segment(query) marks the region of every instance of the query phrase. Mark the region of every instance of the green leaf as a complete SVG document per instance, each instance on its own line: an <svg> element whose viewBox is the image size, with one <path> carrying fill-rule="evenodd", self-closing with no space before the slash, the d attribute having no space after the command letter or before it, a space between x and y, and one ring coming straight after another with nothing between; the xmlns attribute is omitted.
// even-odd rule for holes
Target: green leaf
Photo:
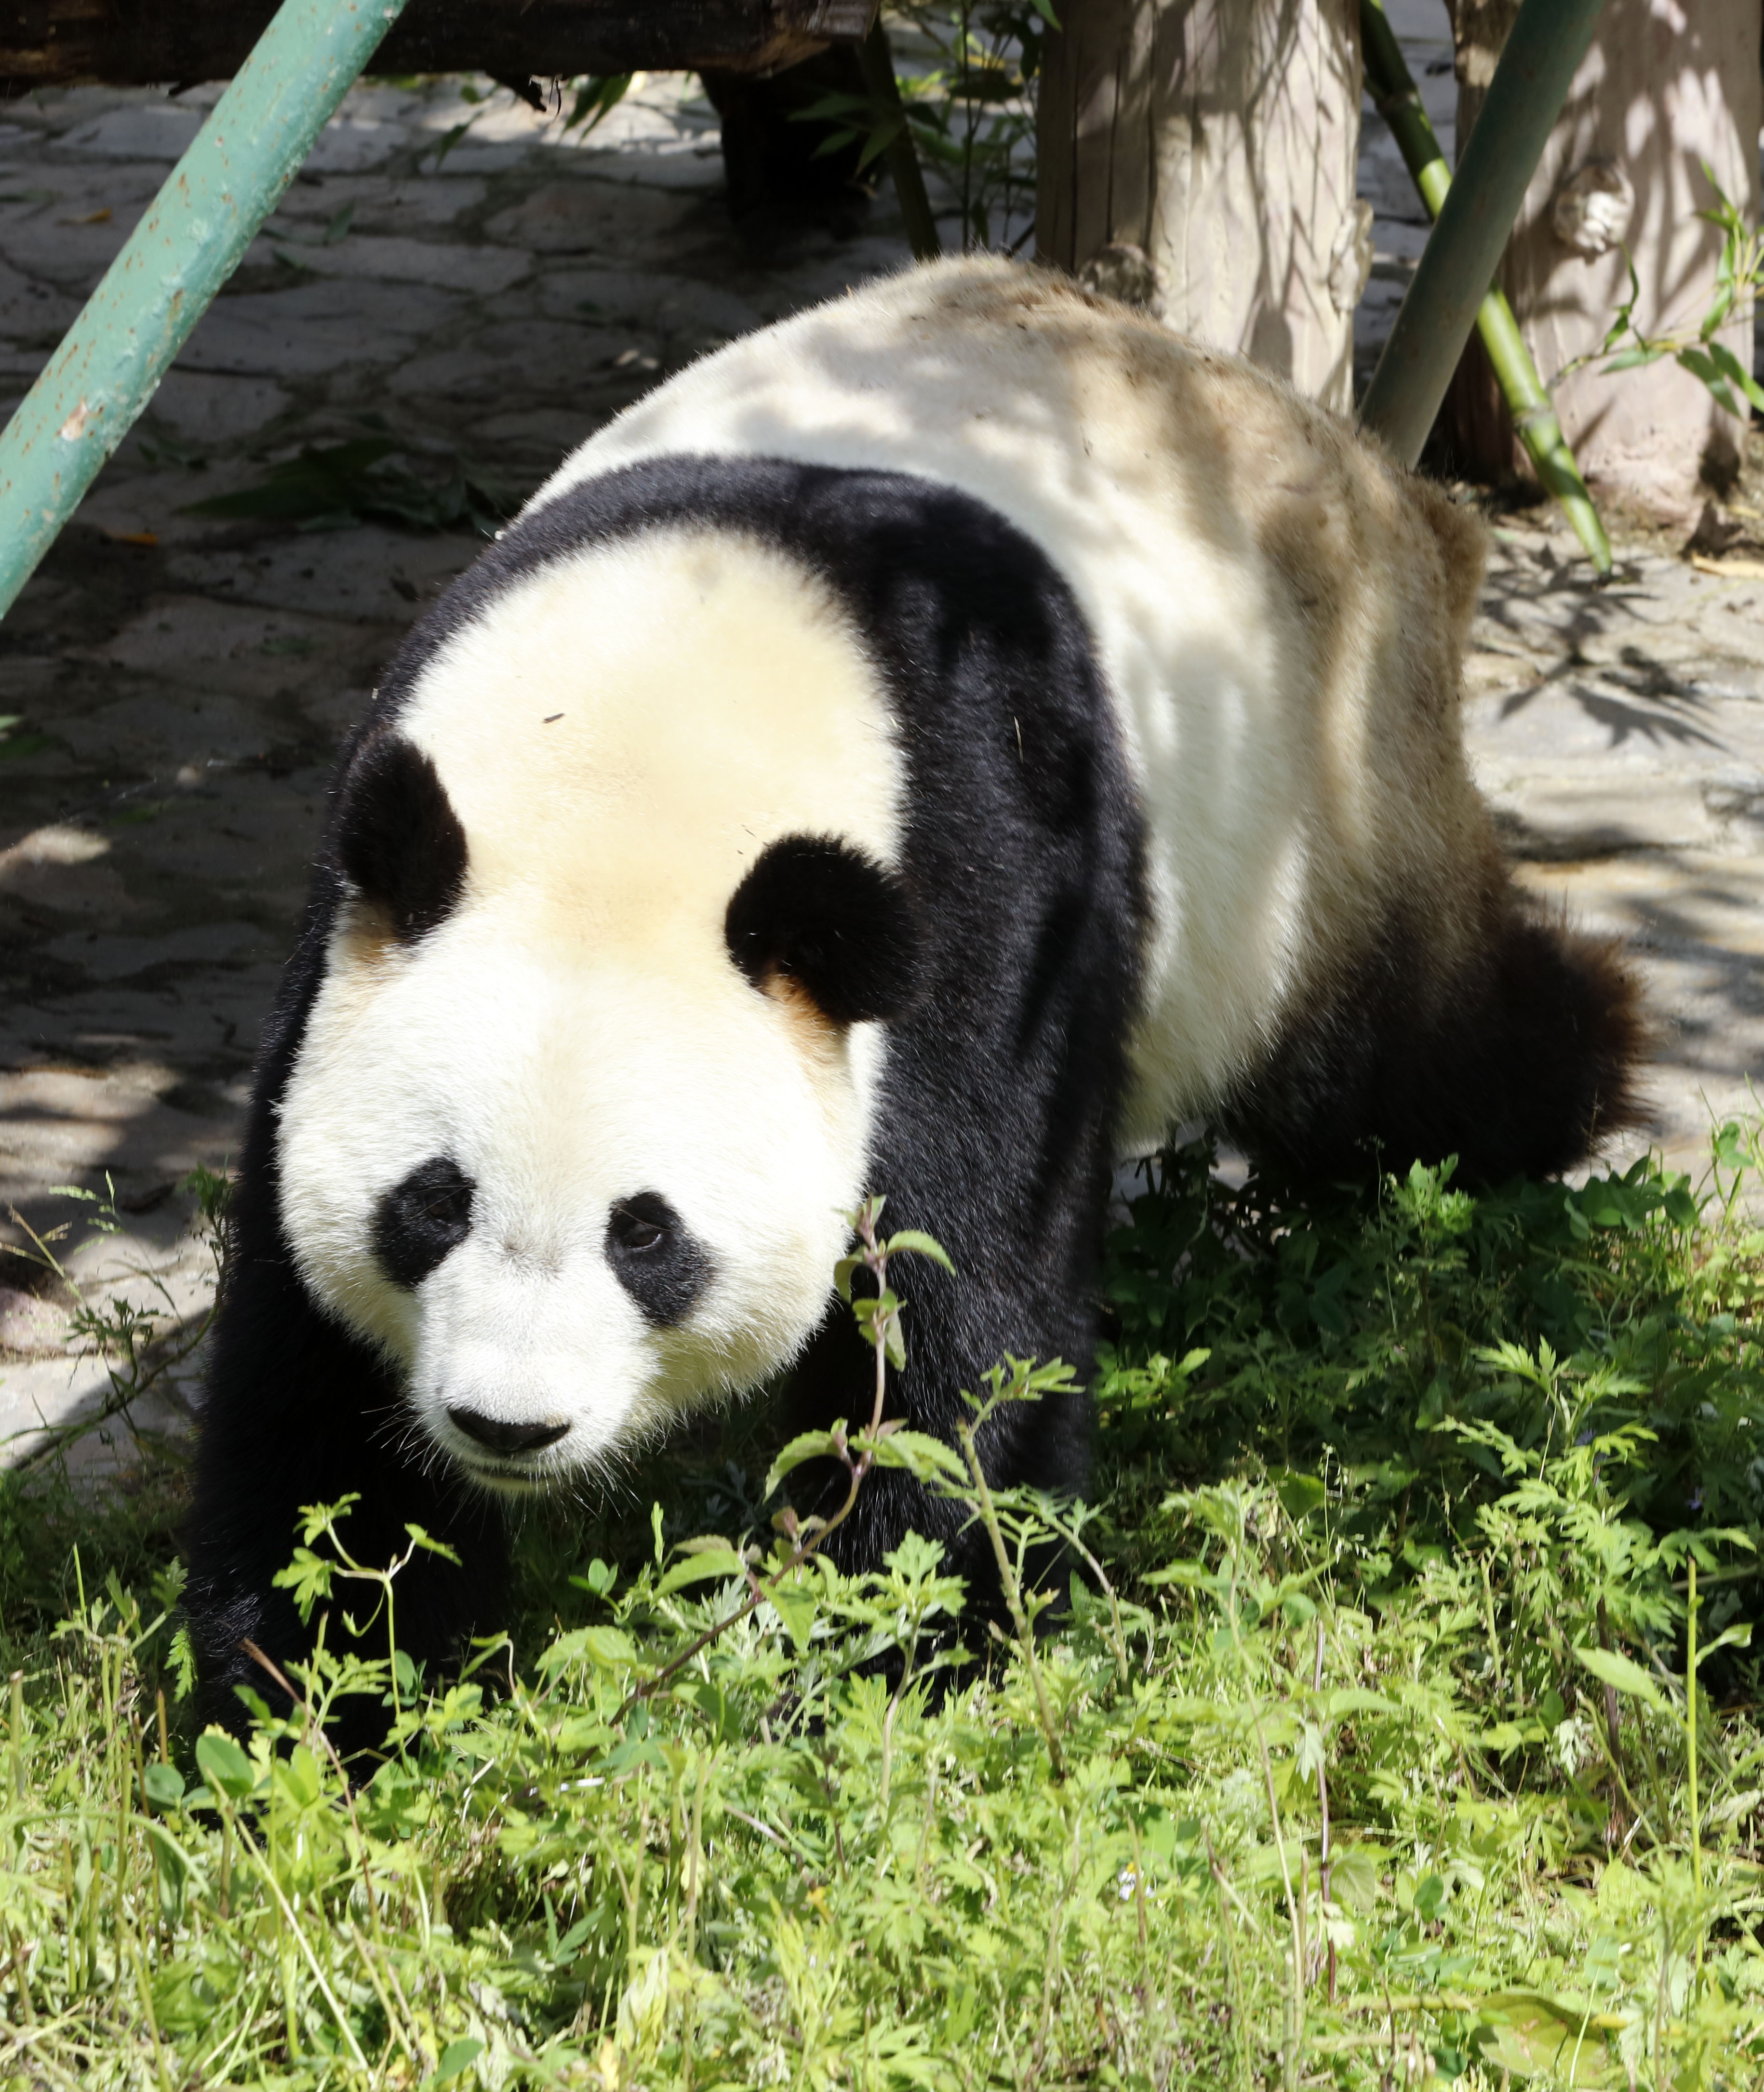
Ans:
<svg viewBox="0 0 1764 2092"><path fill-rule="evenodd" d="M1706 1644L1699 1644L1697 1657L1697 1667L1699 1671L1706 1660L1720 1649L1726 1646L1750 1647L1753 1625L1748 1622L1729 1627Z"/></svg>
<svg viewBox="0 0 1764 2092"><path fill-rule="evenodd" d="M904 1469L925 1483L949 1482L960 1488L971 1480L958 1454L945 1442L925 1433L903 1428L876 1441L873 1454L875 1466Z"/></svg>
<svg viewBox="0 0 1764 2092"><path fill-rule="evenodd" d="M570 116L563 126L566 133L582 125L582 136L588 136L623 99L635 77L631 72L603 76L586 76L577 90Z"/></svg>
<svg viewBox="0 0 1764 2092"><path fill-rule="evenodd" d="M900 136L904 128L904 118L892 116L876 126L871 132L858 156L858 167L860 171L885 151Z"/></svg>
<svg viewBox="0 0 1764 2092"><path fill-rule="evenodd" d="M595 1667L613 1672L634 1665L637 1651L629 1635L610 1627L592 1627L573 1631L559 1637L538 1658L538 1669L551 1673L584 1658Z"/></svg>
<svg viewBox="0 0 1764 2092"><path fill-rule="evenodd" d="M1553 2085L1576 2088L1576 2092L1598 2092L1628 2081L1602 2034L1589 2025L1592 2014L1537 1992L1517 1991L1488 1995L1479 2006L1475 2038L1485 2058L1498 2069L1520 2078L1545 2077Z"/></svg>
<svg viewBox="0 0 1764 2092"><path fill-rule="evenodd" d="M815 1579L801 1571L770 1588L767 1596L785 1627L793 1649L801 1653L810 1645L816 1610L817 1593Z"/></svg>
<svg viewBox="0 0 1764 2092"><path fill-rule="evenodd" d="M812 122L863 115L867 122L874 106L867 97L832 91L817 98L815 102L790 112L786 120L802 123Z"/></svg>
<svg viewBox="0 0 1764 2092"><path fill-rule="evenodd" d="M884 1247L888 1256L906 1253L927 1256L954 1275L956 1268L943 1247L930 1234L918 1230L904 1230L887 1238Z"/></svg>
<svg viewBox="0 0 1764 2092"><path fill-rule="evenodd" d="M1276 1493L1289 1519L1295 1526L1327 1502L1327 1488L1321 1480L1313 1476L1289 1472L1280 1478L1276 1484Z"/></svg>
<svg viewBox="0 0 1764 2092"><path fill-rule="evenodd" d="M451 2042L443 2051L435 2068L422 2081L423 2092L447 2084L466 2071L484 2051L486 2043L475 2038L466 2038Z"/></svg>
<svg viewBox="0 0 1764 2092"><path fill-rule="evenodd" d="M1374 1908L1379 1895L1381 1865L1386 1855L1377 1848L1356 1843L1336 1851L1331 1860L1329 1886L1331 1900L1346 1908L1367 1913Z"/></svg>
<svg viewBox="0 0 1764 2092"><path fill-rule="evenodd" d="M1682 367L1699 378L1723 408L1741 420L1746 417L1728 383L1719 372L1711 357L1699 348L1684 348L1677 352L1676 360Z"/></svg>
<svg viewBox="0 0 1764 2092"><path fill-rule="evenodd" d="M1764 413L1764 391L1727 345L1711 341L1709 344L1709 356L1716 366L1734 385L1737 385L1753 407Z"/></svg>
<svg viewBox="0 0 1764 2092"><path fill-rule="evenodd" d="M210 1728L197 1740L195 1753L197 1766L209 1787L236 1801L247 1798L253 1791L256 1783L251 1763L237 1742L223 1731Z"/></svg>
<svg viewBox="0 0 1764 2092"><path fill-rule="evenodd" d="M180 1623L173 1633L168 1651L168 1664L174 1675L174 1698L180 1703L189 1697L196 1686L197 1660L193 1643L187 1623Z"/></svg>
<svg viewBox="0 0 1764 2092"><path fill-rule="evenodd" d="M745 1565L740 1554L725 1542L692 1553L670 1568L655 1587L658 1597L698 1583L744 1575Z"/></svg>
<svg viewBox="0 0 1764 2092"><path fill-rule="evenodd" d="M331 1597L336 1563L317 1554L309 1546L296 1546L292 1563L273 1575L272 1585L293 1592L294 1603L303 1623L309 1622L318 1601Z"/></svg>
<svg viewBox="0 0 1764 2092"><path fill-rule="evenodd" d="M762 1497L769 1497L789 1473L812 1459L835 1457L836 1442L831 1431L815 1431L799 1434L790 1440L776 1457L766 1476L762 1490Z"/></svg>
<svg viewBox="0 0 1764 2092"><path fill-rule="evenodd" d="M1572 1652L1576 1660L1601 1681L1661 1712L1670 1711L1669 1705L1655 1680L1636 1663L1619 1653L1599 1648L1576 1647Z"/></svg>
<svg viewBox="0 0 1764 2092"><path fill-rule="evenodd" d="M1646 366L1660 360L1668 352L1663 347L1639 346L1613 355L1602 365L1602 374L1610 374L1629 369Z"/></svg>
<svg viewBox="0 0 1764 2092"><path fill-rule="evenodd" d="M1736 288L1732 278L1731 252L1723 250L1719 273L1721 279L1716 296L1703 318L1699 331L1703 344L1712 345L1712 337L1727 317L1734 300Z"/></svg>
<svg viewBox="0 0 1764 2092"><path fill-rule="evenodd" d="M155 1762L145 1767L142 1777L143 1787L148 1800L155 1808L166 1809L175 1808L183 1798L185 1790L184 1778L174 1766Z"/></svg>

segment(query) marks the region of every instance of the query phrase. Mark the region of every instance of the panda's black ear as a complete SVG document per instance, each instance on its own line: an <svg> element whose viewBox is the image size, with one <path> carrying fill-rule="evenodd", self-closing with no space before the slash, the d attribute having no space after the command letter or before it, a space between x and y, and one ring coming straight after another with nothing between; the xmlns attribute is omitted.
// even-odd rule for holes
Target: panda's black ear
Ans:
<svg viewBox="0 0 1764 2092"><path fill-rule="evenodd" d="M744 878L729 904L724 930L731 955L744 975L758 988L787 981L799 985L825 1016L837 1024L896 1018L909 1009L919 986L920 937L903 882L863 854L836 838L792 836L772 842Z"/></svg>
<svg viewBox="0 0 1764 2092"><path fill-rule="evenodd" d="M333 819L333 848L337 863L363 897L387 908L399 939L409 942L437 927L456 905L463 891L467 867L466 837L431 759L396 733L379 732L363 738L351 758L339 790Z"/></svg>

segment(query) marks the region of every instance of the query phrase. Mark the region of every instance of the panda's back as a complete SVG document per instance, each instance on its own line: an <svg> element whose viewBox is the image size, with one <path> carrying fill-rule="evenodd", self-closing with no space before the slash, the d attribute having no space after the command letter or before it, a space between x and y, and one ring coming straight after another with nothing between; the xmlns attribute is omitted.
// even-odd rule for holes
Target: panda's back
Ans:
<svg viewBox="0 0 1764 2092"><path fill-rule="evenodd" d="M578 450L536 498L536 507L600 473L667 455L780 458L835 468L886 469L958 489L1000 513L1039 547L1069 585L1086 620L1143 801L1150 933L1126 1135L1143 1140L1239 1079L1378 936L1394 893L1450 923L1453 884L1493 848L1463 760L1455 713L1461 638L1481 566L1476 525L1357 439L1345 425L1235 358L1205 349L1048 275L971 261L897 276L731 345L678 374Z"/></svg>

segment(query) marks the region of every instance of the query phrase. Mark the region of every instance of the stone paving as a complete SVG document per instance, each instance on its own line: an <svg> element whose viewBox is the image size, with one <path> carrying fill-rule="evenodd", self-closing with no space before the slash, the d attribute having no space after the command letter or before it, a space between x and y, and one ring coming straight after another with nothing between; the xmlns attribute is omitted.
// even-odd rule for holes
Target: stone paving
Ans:
<svg viewBox="0 0 1764 2092"><path fill-rule="evenodd" d="M331 754L404 627L477 550L465 531L416 533L372 520L323 529L190 514L190 504L244 489L305 448L380 438L418 495L464 478L517 499L605 417L707 347L905 262L907 250L885 188L858 237L772 230L763 253L729 227L714 114L688 79L653 76L586 140L497 94L471 105L456 81L359 88L0 633L0 1204L11 1242L73 1221L54 1251L96 1305L115 1295L199 1317L213 1274L181 1181L197 1163L222 1168L237 1143L255 1044L297 915ZM1684 1167L1698 1167L1709 1119L1745 1107L1748 1071L1764 1063L1764 559L1745 542L1707 573L1662 541L1625 540L1617 582L1596 590L1572 537L1536 509L1499 527L1468 684L1472 746L1529 884L1626 940L1647 976L1660 1027L1656 1136ZM0 418L28 385L218 92L179 95L77 89L0 106ZM0 1261L0 1441L89 1411L106 1377L68 1327L68 1292L24 1260ZM1364 188L1380 205L1377 270L1361 326L1368 361L1420 243L1418 212L1375 119L1368 119ZM111 1186L119 1232L90 1234L93 1212L54 1189ZM187 1362L139 1415L163 1424L188 1397ZM1430 76L1428 100L1448 115L1451 84ZM101 1433L80 1457L110 1458Z"/></svg>

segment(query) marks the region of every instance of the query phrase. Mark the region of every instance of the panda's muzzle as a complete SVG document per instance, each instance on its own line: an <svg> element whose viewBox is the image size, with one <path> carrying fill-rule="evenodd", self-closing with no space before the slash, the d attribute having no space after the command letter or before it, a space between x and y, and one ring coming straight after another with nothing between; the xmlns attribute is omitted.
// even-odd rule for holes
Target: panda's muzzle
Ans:
<svg viewBox="0 0 1764 2092"><path fill-rule="evenodd" d="M496 1418L465 1407L448 1406L446 1415L462 1433L499 1456L519 1455L537 1452L559 1441L572 1428L568 1420L522 1423Z"/></svg>

